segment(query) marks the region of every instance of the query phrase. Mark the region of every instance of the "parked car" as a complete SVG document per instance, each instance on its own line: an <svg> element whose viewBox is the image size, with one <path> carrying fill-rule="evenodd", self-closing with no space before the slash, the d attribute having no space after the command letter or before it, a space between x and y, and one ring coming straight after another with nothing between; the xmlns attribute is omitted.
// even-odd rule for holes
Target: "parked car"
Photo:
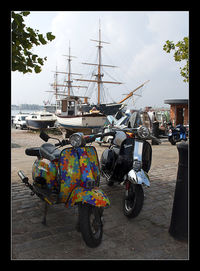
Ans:
<svg viewBox="0 0 200 271"><path fill-rule="evenodd" d="M16 129L18 128L22 129L27 128L26 122L26 118L28 115L29 114L25 114L21 113L23 114L17 114L14 119L13 122L13 124Z"/></svg>

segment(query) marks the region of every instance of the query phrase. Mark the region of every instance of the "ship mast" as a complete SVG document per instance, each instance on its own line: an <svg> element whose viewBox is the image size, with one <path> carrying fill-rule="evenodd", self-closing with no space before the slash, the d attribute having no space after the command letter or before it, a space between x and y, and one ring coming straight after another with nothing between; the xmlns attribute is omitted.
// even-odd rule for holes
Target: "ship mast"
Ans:
<svg viewBox="0 0 200 271"><path fill-rule="evenodd" d="M55 79L55 89L56 101L57 99L57 94L58 90L57 85L57 77L58 75L57 70L57 66L56 64L56 68Z"/></svg>
<svg viewBox="0 0 200 271"><path fill-rule="evenodd" d="M98 42L97 48L98 46L98 64L92 63L83 63L81 64L92 65L98 66L98 72L95 76L97 77L97 80L81 79L74 79L78 81L92 82L96 82L98 86L98 105L100 104L101 100L101 87L103 83L119 84L123 84L121 82L103 81L102 80L103 74L101 72L101 68L102 66L107 67L115 67L117 66L107 65L103 65L101 62L101 55L102 43L107 44L111 44L107 42L101 40L101 34L100 19L99 22L99 40L95 40L91 39L91 41Z"/></svg>
<svg viewBox="0 0 200 271"><path fill-rule="evenodd" d="M101 47L102 49L101 42L101 33L100 24L100 20L99 22L99 46L98 44L99 58L98 73L97 77L98 79L98 83L97 81L98 85L98 104L100 104L100 90L101 86L102 82L101 84L102 79L101 66Z"/></svg>
<svg viewBox="0 0 200 271"><path fill-rule="evenodd" d="M69 65L68 66L68 82L67 80L68 86L68 94L70 97L70 95L71 81L72 83L70 76L71 78L71 63L70 48L70 44L69 46L69 50L68 61Z"/></svg>
<svg viewBox="0 0 200 271"><path fill-rule="evenodd" d="M70 58L74 57L75 59L75 56L71 56L70 51L71 51L70 48L70 41L69 44L69 55L62 55L68 57L67 59L68 61L68 74L67 72L65 73L69 75L68 76L68 80L63 81L67 83L68 84L64 86L68 88L68 93L67 93L69 97L71 94L72 83L71 85L72 81L73 82L71 79L71 73L72 75L71 70L71 63L72 59Z"/></svg>
<svg viewBox="0 0 200 271"><path fill-rule="evenodd" d="M75 56L71 56L70 51L71 53L70 46L70 42L69 45L69 55L64 55L62 56L66 56L68 61L68 72L58 71L57 70L57 65L56 67L55 76L56 82L53 84L50 85L53 86L55 90L56 100L58 94L64 96L71 96L72 94L72 87L83 88L88 88L85 86L75 85L77 86L72 85L73 80L71 80L71 75L80 75L78 76L82 75L78 73L72 73L71 70L71 63L72 59L70 58L74 57L75 59ZM58 73L63 74L67 74L68 76L67 80L63 80L68 84L57 84L57 77ZM58 92L57 86L58 87L67 87L68 90L66 94L64 93ZM86 97L79 96L79 97L84 98ZM51 92L53 91L49 91L47 92Z"/></svg>

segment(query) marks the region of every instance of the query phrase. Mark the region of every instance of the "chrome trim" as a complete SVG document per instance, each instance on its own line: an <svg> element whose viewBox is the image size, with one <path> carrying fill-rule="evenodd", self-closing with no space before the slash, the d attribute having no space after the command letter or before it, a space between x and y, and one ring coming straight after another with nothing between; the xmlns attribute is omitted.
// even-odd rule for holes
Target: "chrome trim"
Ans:
<svg viewBox="0 0 200 271"><path fill-rule="evenodd" d="M128 172L127 179L131 182L137 184L144 184L149 187L150 185L150 181L148 176L143 170L142 168L141 170L137 172L133 169Z"/></svg>
<svg viewBox="0 0 200 271"><path fill-rule="evenodd" d="M143 143L144 142L140 141L135 140L134 147L133 159L135 160L142 161L142 157Z"/></svg>

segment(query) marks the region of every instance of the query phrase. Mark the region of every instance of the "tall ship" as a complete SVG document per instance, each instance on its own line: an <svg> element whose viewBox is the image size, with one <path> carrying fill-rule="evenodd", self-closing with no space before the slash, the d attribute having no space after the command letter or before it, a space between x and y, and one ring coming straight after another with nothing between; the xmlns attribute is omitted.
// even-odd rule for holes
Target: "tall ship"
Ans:
<svg viewBox="0 0 200 271"><path fill-rule="evenodd" d="M106 120L106 115L100 112L100 111L93 107L89 112L84 108L87 104L89 97L77 95L74 94L73 89L76 88L87 88L86 86L76 85L73 84L72 75L81 75L79 74L71 72L71 64L72 58L70 50L70 45L69 47L69 55L65 55L68 61L68 71L66 72L61 71L57 71L57 67L55 73L55 82L51 85L54 89L54 93L56 97L56 112L55 112L57 119L58 124L62 127L69 131L75 132L76 131L81 131L85 133L91 133L92 130L96 128L97 129L101 128L104 124ZM58 74L63 74L67 75L67 80L64 80L64 84L59 84L57 80ZM60 86L63 89L60 92Z"/></svg>
<svg viewBox="0 0 200 271"><path fill-rule="evenodd" d="M117 67L112 65L106 65L102 64L102 55L101 51L103 47L102 44L110 44L107 42L101 40L101 29L99 23L99 40L91 40L97 42L98 54L98 59L97 63L89 63L85 62L81 64L95 66L95 71L93 71L91 78L94 76L94 79L80 78L76 78L72 80L72 76L81 76L81 74L72 72L71 69L71 64L73 56L71 56L71 50L69 44L69 54L64 56L68 57L67 58L68 64L68 68L67 72L63 71L58 71L56 66L54 81L54 83L50 85L53 87L53 91L56 97L56 112L57 120L58 124L68 130L79 131L86 131L91 132L91 129L98 128L102 127L104 124L108 115L114 115L127 105L123 104L123 102L132 96L136 90L142 87L146 82L129 93L125 98L118 102L109 103L103 102L102 95L103 97L103 84L115 84L119 85L123 82L103 80L104 75L102 71L102 67L106 67L112 68ZM75 81L84 82L97 84L97 101L94 103L89 102L91 95L86 96L87 90L83 96L73 94L75 89L86 88L88 91L88 86L78 85L71 84ZM58 84L58 74L65 74L65 79L63 84ZM92 89L93 93L96 89L96 88ZM62 89L60 92L60 87Z"/></svg>

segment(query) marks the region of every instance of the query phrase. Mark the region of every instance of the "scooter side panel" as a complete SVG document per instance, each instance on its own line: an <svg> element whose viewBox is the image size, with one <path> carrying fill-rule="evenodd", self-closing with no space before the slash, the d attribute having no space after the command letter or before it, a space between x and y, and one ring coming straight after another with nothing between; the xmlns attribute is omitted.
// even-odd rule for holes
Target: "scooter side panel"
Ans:
<svg viewBox="0 0 200 271"><path fill-rule="evenodd" d="M76 203L80 202L85 203L99 207L106 207L110 205L109 199L108 198L102 190L97 187L96 187L92 189L87 189L83 187L78 187L74 189L70 196L70 198L66 205L66 207L71 207Z"/></svg>
<svg viewBox="0 0 200 271"><path fill-rule="evenodd" d="M100 173L100 169L98 157L96 151L96 149L92 146L85 146L87 147L79 148L78 151L79 161L81 173L81 186L85 186L86 182L90 180L94 180L96 185L98 185Z"/></svg>
<svg viewBox="0 0 200 271"><path fill-rule="evenodd" d="M76 186L80 186L85 187L88 180L93 180L98 183L98 178L100 174L98 157L97 156L95 148L91 146L77 148L68 148L64 149L61 153L60 160L60 180L61 184L60 191L60 201L65 203L70 194Z"/></svg>
<svg viewBox="0 0 200 271"><path fill-rule="evenodd" d="M37 159L34 163L32 169L32 176L33 180L35 180L39 177L45 179L48 189L51 189L57 187L58 183L57 182L57 177L58 163L56 162L53 163L46 159Z"/></svg>
<svg viewBox="0 0 200 271"><path fill-rule="evenodd" d="M72 148L66 148L61 152L60 159L60 192L59 196L61 202L65 202L69 196L70 192L78 185L80 184L81 172L80 172L78 156L77 157L77 152Z"/></svg>

